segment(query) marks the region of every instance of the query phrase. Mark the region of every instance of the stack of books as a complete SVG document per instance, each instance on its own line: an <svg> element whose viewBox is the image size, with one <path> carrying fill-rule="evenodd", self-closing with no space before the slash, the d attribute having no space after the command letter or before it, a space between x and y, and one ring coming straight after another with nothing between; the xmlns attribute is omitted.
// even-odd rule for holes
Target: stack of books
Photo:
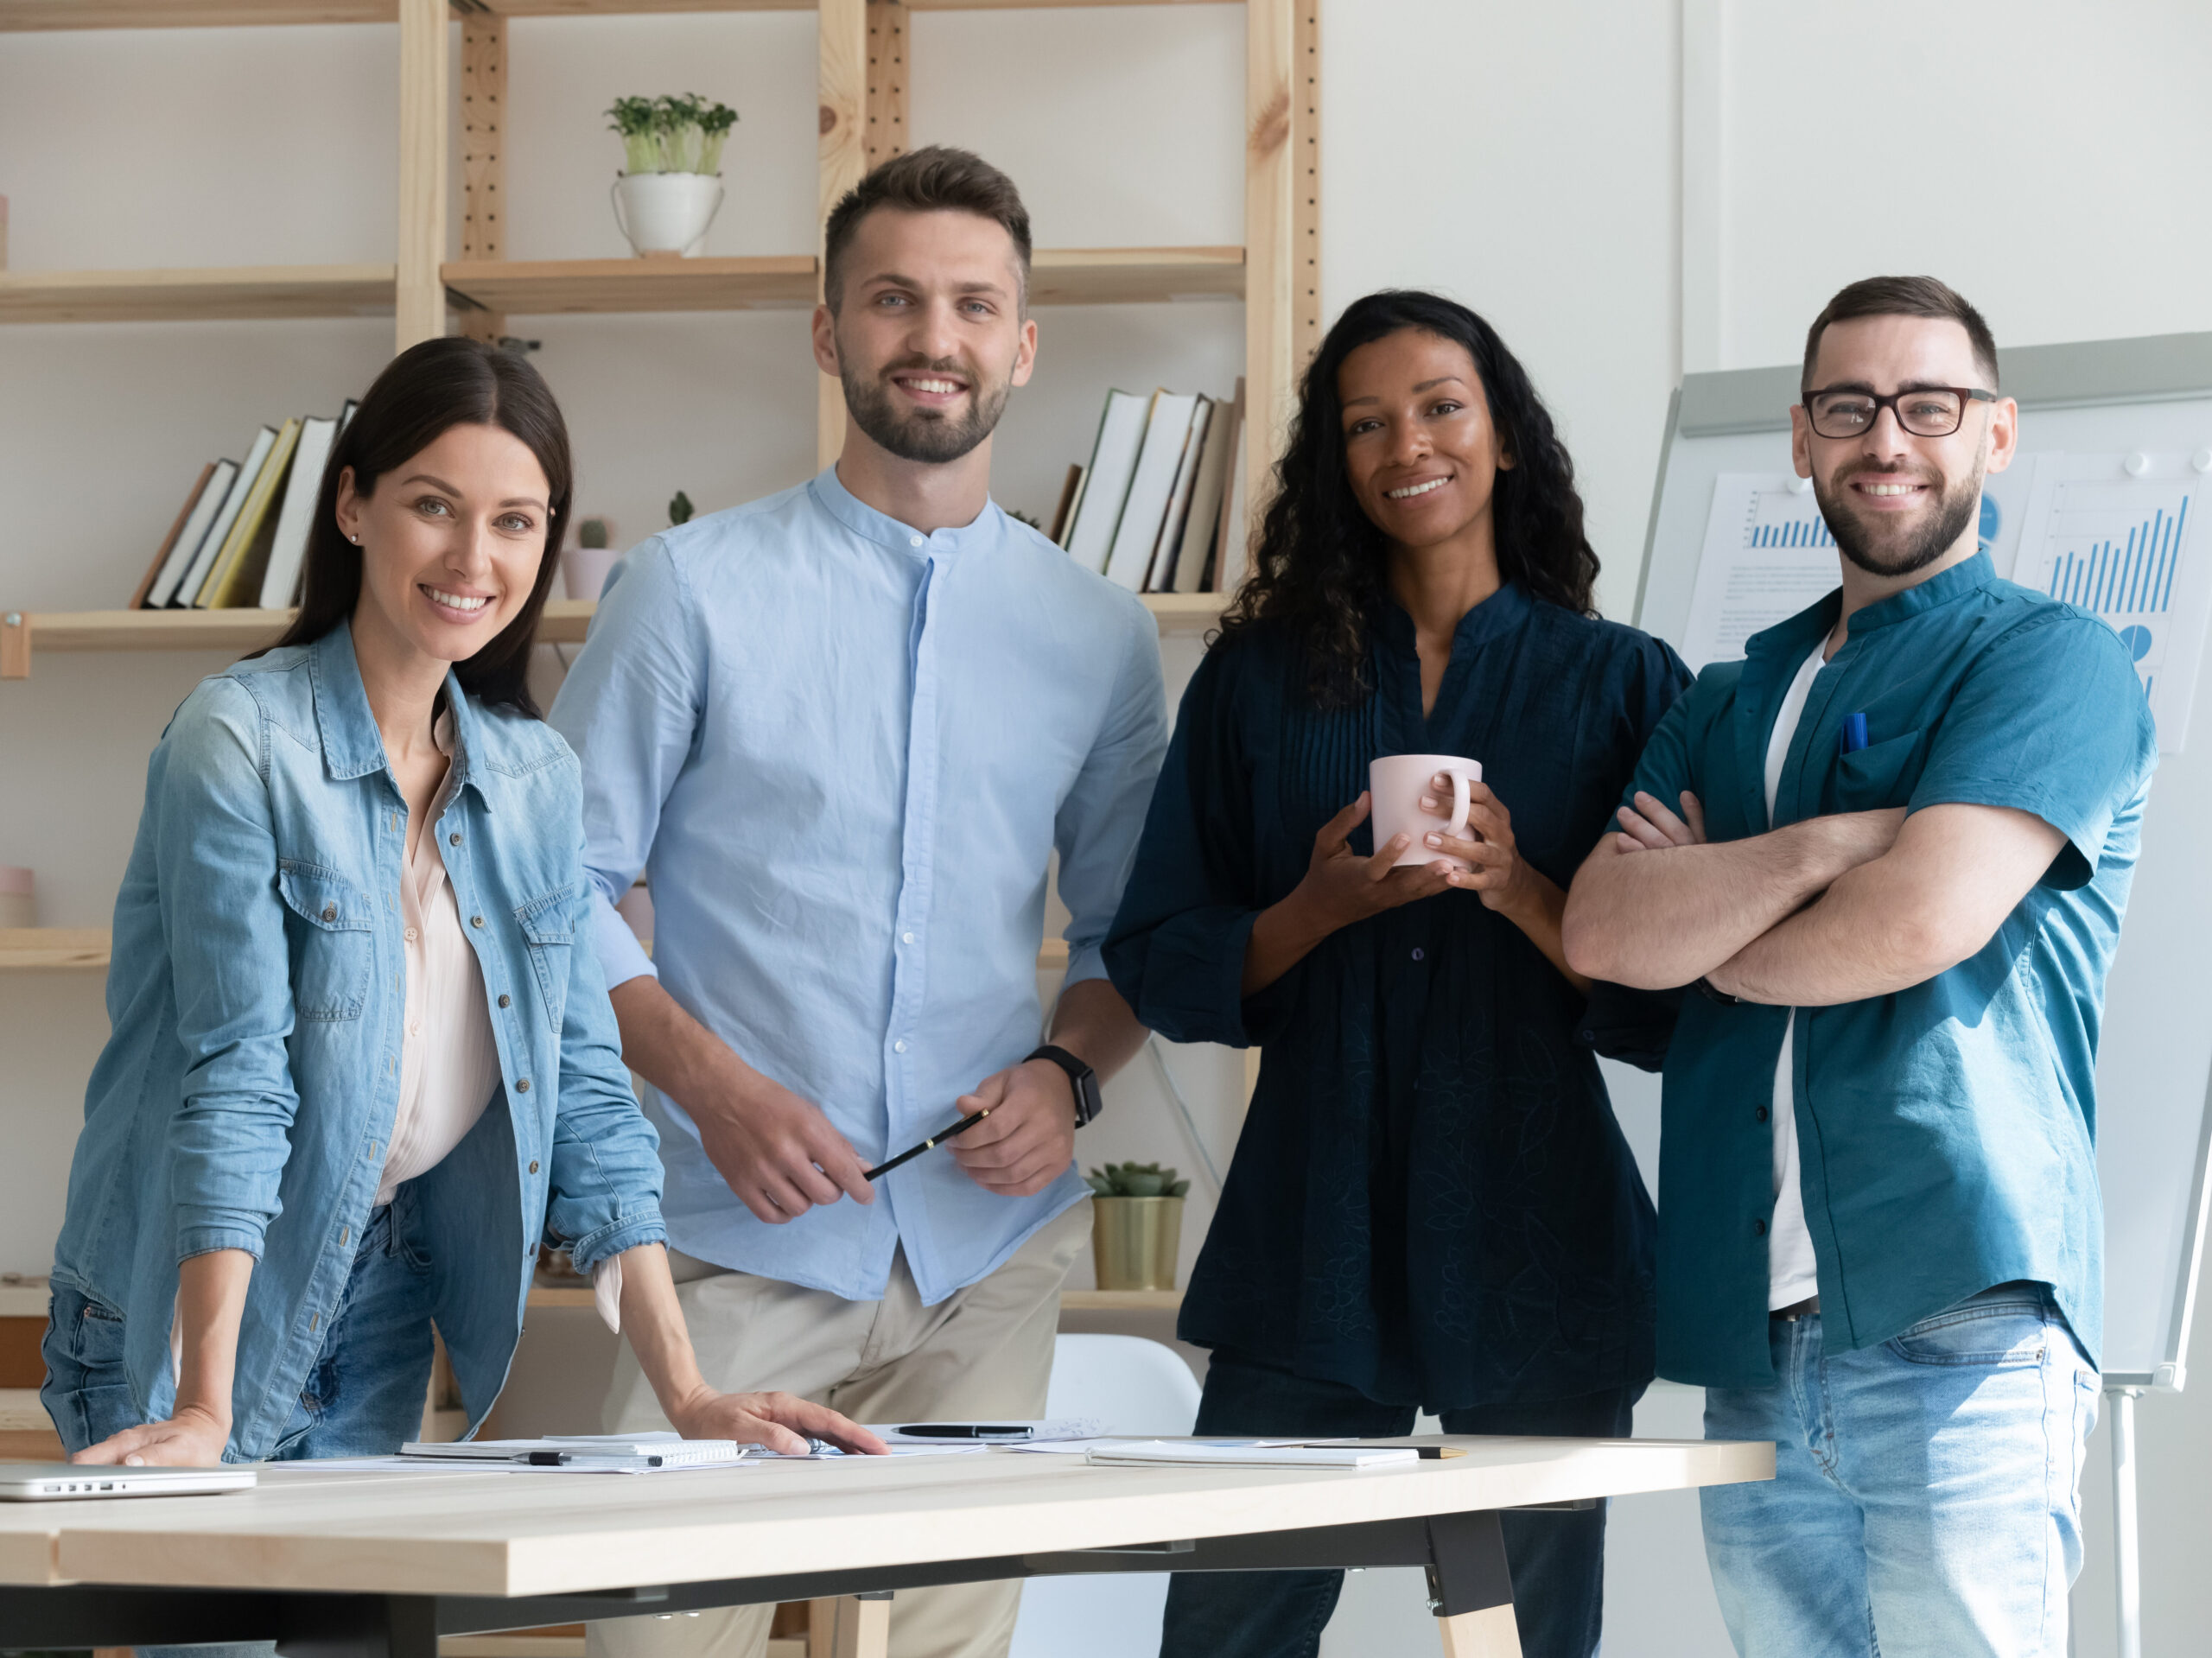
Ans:
<svg viewBox="0 0 2212 1658"><path fill-rule="evenodd" d="M1109 391L1090 463L1071 467L1051 534L1078 562L1135 593L1232 592L1243 581L1246 553L1244 383L1240 378L1234 397L1226 400L1160 390L1147 395Z"/></svg>
<svg viewBox="0 0 2212 1658"><path fill-rule="evenodd" d="M262 427L247 450L245 461L222 459L204 467L128 604L128 608L284 608L296 603L307 541L325 466L336 438L357 405L349 399L337 417L288 418L280 428Z"/></svg>

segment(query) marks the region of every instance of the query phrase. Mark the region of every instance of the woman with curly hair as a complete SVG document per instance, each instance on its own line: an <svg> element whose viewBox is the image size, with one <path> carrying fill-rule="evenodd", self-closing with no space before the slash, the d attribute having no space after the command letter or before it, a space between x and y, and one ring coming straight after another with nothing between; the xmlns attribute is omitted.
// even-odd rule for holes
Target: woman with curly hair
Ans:
<svg viewBox="0 0 2212 1658"><path fill-rule="evenodd" d="M1599 1077L1599 1051L1655 1064L1673 1022L1670 1006L1575 975L1560 943L1565 887L1610 819L1646 739L1690 676L1665 645L1593 614L1594 556L1567 454L1525 372L1484 321L1461 305L1421 292L1380 292L1354 302L1332 327L1308 371L1249 581L1189 687L1105 961L1143 1022L1171 1039L1261 1046L1264 1062L1224 1195L1185 1296L1179 1334L1213 1350L1197 1432L1213 1435L1387 1435L1408 1432L1422 1408L1459 1433L1622 1436L1653 1369L1652 1208ZM1341 1586L1336 1572L1181 1575L1169 1597L1163 1658L1313 1655ZM1503 1517L1523 1649L1536 1658L1587 1658L1599 1636L1604 1509ZM1370 843L1369 762L1395 753L1459 754L1481 763L1464 839L1449 834L1450 779L1425 798L1427 862L1399 863L1414 837Z"/></svg>

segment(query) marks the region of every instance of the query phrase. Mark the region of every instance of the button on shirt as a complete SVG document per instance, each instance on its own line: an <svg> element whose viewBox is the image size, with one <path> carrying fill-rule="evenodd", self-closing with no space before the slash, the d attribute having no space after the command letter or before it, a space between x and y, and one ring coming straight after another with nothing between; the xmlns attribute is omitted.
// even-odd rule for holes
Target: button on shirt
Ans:
<svg viewBox="0 0 2212 1658"><path fill-rule="evenodd" d="M587 861L597 889L594 936L610 984L654 973L676 1000L753 1067L817 1104L869 1163L951 1124L957 1096L1034 1048L1043 1021L1035 979L1051 856L1069 911L1070 983L1103 975L1099 953L1137 841L1166 737L1156 626L1145 608L991 504L969 525L923 535L855 499L830 469L799 488L673 529L639 547L616 571L550 718L584 760ZM982 1278L1085 1191L1072 1169L1036 1197L1012 1200L983 1191L943 1152L918 1159L887 1179L870 1208L844 1199L773 1228L754 1219L715 1170L681 1105L646 1089L668 1177L663 1207L676 1248L718 1264L866 1300L881 1296L899 1247L927 1303ZM656 915L650 961L611 906L645 868Z"/></svg>
<svg viewBox="0 0 2212 1658"><path fill-rule="evenodd" d="M2056 859L1979 952L1929 981L1890 995L1795 1012L1790 1098L1826 1338L1850 1349L1870 1347L1981 1289L2018 1280L2044 1282L2092 1360L2101 1349L2102 1223L2094 1161L2096 1042L2104 985L2129 892L2156 750L2150 711L2127 652L2094 616L1996 578L1987 556L1979 555L1853 614L1847 642L1814 677L1777 782L1775 824L1833 812L1967 803L2030 811L2066 836ZM1664 1070L1659 1255L1659 1372L1706 1387L1770 1386L1768 1229L1774 1211L1773 1134L1764 1120L1790 1009L1686 997ZM1761 759L1793 676L1839 619L1834 595L1749 641L1745 662L1711 666L1670 712L1643 754L1631 787L1671 801L1685 787L1700 796L1711 839L1741 839L1766 829ZM1851 713L1866 715L1867 746L1843 755L1840 730Z"/></svg>

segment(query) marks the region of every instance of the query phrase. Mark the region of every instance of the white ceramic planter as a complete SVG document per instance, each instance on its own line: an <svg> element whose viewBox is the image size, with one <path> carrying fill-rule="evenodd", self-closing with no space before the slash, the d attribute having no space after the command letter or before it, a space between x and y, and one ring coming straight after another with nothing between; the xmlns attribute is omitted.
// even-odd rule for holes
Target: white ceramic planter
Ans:
<svg viewBox="0 0 2212 1658"><path fill-rule="evenodd" d="M612 199L619 226L639 257L675 254L695 257L724 195L719 176L699 174L665 173L619 175L612 189Z"/></svg>

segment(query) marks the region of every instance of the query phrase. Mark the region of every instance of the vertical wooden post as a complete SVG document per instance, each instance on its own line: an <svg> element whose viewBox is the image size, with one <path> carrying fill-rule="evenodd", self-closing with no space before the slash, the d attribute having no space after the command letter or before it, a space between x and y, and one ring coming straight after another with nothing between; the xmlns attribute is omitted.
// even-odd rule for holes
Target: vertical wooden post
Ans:
<svg viewBox="0 0 2212 1658"><path fill-rule="evenodd" d="M1319 346L1323 330L1320 256L1319 111L1319 0L1297 0L1292 109L1294 316L1292 346L1294 372L1301 373Z"/></svg>
<svg viewBox="0 0 2212 1658"><path fill-rule="evenodd" d="M908 13L903 0L868 0L865 151L867 167L871 169L908 149Z"/></svg>
<svg viewBox="0 0 2212 1658"><path fill-rule="evenodd" d="M396 315L396 352L445 333L446 301L441 274L446 232L449 72L448 67L448 0L397 0L400 30L400 86Z"/></svg>
<svg viewBox="0 0 2212 1658"><path fill-rule="evenodd" d="M1256 524L1266 508L1268 474L1279 454L1288 412L1293 378L1294 290L1293 67L1296 0L1248 0L1245 184L1245 302L1247 409L1247 492L1250 520Z"/></svg>
<svg viewBox="0 0 2212 1658"><path fill-rule="evenodd" d="M0 617L0 679L22 679L29 677L31 664L32 633L31 618L24 613L11 610Z"/></svg>
<svg viewBox="0 0 2212 1658"><path fill-rule="evenodd" d="M498 261L505 257L504 125L507 75L507 20L499 15L469 12L462 16L462 79L461 101L462 204L461 260ZM472 308L461 314L461 329L472 338L494 343L506 332L505 317L487 310Z"/></svg>
<svg viewBox="0 0 2212 1658"><path fill-rule="evenodd" d="M817 220L817 260L822 251L821 226L839 199L861 181L867 168L866 124L868 8L865 0L819 0L817 13L819 54L819 217ZM845 411L842 388L836 378L820 377L817 406L817 465L828 466L842 451L845 426Z"/></svg>

